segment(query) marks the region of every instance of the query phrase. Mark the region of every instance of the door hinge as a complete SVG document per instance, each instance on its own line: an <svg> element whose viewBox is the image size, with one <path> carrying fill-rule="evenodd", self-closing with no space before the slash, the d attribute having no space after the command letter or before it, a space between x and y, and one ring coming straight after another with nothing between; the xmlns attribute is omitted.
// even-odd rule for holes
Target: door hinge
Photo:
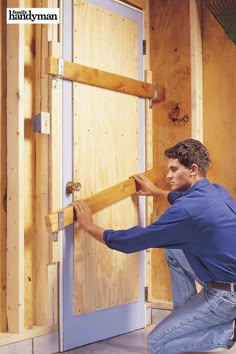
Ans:
<svg viewBox="0 0 236 354"><path fill-rule="evenodd" d="M143 40L143 55L146 55L146 40Z"/></svg>
<svg viewBox="0 0 236 354"><path fill-rule="evenodd" d="M148 294L149 296L148 292L148 288L147 285L144 289L144 293L145 301L146 302L150 301L148 300L149 298Z"/></svg>

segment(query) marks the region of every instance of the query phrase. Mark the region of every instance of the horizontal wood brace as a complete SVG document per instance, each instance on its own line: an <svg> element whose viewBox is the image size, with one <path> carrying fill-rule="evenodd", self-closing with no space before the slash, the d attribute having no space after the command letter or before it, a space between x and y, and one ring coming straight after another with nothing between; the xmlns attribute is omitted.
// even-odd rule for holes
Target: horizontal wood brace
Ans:
<svg viewBox="0 0 236 354"><path fill-rule="evenodd" d="M85 200L91 209L93 213L97 212L111 205L132 195L136 193L136 186L134 178L129 178L129 179L95 194L86 199ZM56 211L46 216L45 220L48 232L51 233L57 232L59 230L58 215L59 212L63 211L64 215L64 227L74 223L74 216L73 207L74 206L70 205L58 211ZM155 183L158 179L158 174L156 169L150 169L143 174Z"/></svg>
<svg viewBox="0 0 236 354"><path fill-rule="evenodd" d="M144 98L148 98L152 100L152 102L160 102L164 100L165 96L165 89L162 87L158 87L157 83L155 85L134 79L122 76L108 72L89 67L75 63L62 60L61 58L51 57L47 57L46 62L45 69L47 74L60 77L69 80L114 91L131 95Z"/></svg>
<svg viewBox="0 0 236 354"><path fill-rule="evenodd" d="M123 0L123 2L129 4L133 6L141 9L145 9L146 6L145 1L146 0Z"/></svg>

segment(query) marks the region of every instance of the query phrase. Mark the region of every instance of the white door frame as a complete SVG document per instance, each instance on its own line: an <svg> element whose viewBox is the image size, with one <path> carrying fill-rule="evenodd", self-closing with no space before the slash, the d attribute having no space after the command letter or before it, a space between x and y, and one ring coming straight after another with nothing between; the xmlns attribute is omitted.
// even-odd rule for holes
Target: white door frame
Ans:
<svg viewBox="0 0 236 354"><path fill-rule="evenodd" d="M83 326L79 325L77 320L78 316L73 316L72 310L73 288L73 227L72 225L63 230L63 257L60 266L60 350L64 351L78 346L77 341L79 332L83 338L79 345L83 345L93 341L99 340L116 335L134 330L145 326L145 301L144 297L145 275L145 257L144 252L140 252L140 298L139 302L120 306L113 308L113 317L116 324L120 322L123 328L116 328L115 333L112 329L111 318L109 315L109 309L79 316L91 329L91 331L83 332ZM113 0L89 0L87 1L100 7L107 6L112 7L112 11L135 20L139 22L138 47L139 45L139 80L143 80L143 56L142 51L143 29L143 13L139 10ZM67 0L63 2L63 24L62 37L63 59L72 62L72 16L73 0ZM63 110L63 142L72 141L72 82L63 79L63 96L62 100ZM72 202L72 195L65 195L65 188L67 181L72 180L72 162L73 155L72 148L72 144L68 144L62 143L63 149L62 187L63 207ZM145 100L140 98L139 101L139 169L141 173L145 170ZM145 226L145 202L144 198L140 198L140 225ZM95 332L93 329L94 318L101 316L102 311L103 321L100 327L101 333L96 328L96 334L93 339L91 333ZM136 323L135 327L130 323L129 318L135 318ZM77 330L77 338L73 338ZM143 311L139 310L142 303ZM103 335L105 330L106 336Z"/></svg>

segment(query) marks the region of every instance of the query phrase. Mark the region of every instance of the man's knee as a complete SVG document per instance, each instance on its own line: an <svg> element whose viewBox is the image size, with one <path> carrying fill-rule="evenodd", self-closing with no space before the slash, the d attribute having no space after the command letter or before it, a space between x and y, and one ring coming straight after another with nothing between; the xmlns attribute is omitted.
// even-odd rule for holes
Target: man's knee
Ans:
<svg viewBox="0 0 236 354"><path fill-rule="evenodd" d="M148 336L147 341L148 349L150 353L155 354L159 353L160 352L159 349L159 345L158 340L155 335L151 332Z"/></svg>
<svg viewBox="0 0 236 354"><path fill-rule="evenodd" d="M161 354L164 346L166 344L166 340L168 340L166 334L168 334L169 330L170 329L162 330L161 329L161 325L157 325L149 334L147 338L147 343L150 353L155 354Z"/></svg>

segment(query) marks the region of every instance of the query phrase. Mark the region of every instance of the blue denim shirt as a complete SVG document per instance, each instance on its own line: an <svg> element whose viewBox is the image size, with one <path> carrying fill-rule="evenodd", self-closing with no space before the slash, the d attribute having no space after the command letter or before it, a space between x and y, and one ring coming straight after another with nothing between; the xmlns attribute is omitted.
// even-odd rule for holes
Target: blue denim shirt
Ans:
<svg viewBox="0 0 236 354"><path fill-rule="evenodd" d="M135 226L126 230L105 230L103 237L108 247L126 253L130 253L135 252L149 248L165 248L182 249L195 273L203 281L208 281L212 280L226 282L236 282L236 204L226 189L219 185L210 183L207 179L201 179L184 193L170 192L168 198L173 205L157 220L146 227Z"/></svg>

